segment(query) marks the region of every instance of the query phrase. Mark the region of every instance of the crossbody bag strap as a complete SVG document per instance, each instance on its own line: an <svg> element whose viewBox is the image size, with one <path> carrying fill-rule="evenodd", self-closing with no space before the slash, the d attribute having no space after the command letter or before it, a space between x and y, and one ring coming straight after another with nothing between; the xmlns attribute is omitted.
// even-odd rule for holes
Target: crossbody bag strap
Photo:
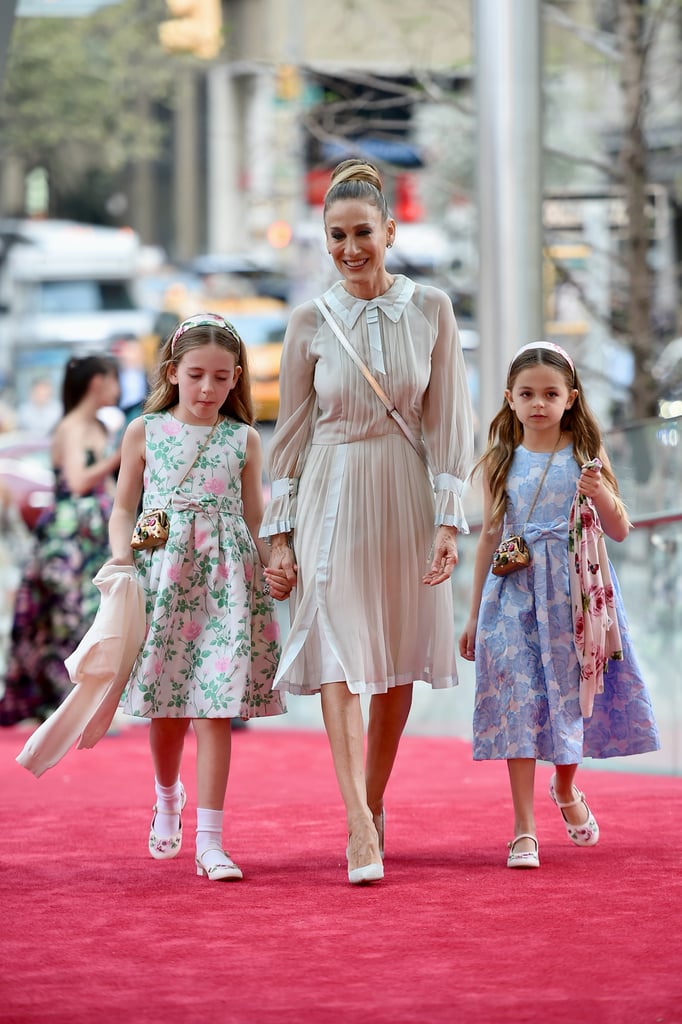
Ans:
<svg viewBox="0 0 682 1024"><path fill-rule="evenodd" d="M424 464L427 465L424 451L407 424L386 393L367 367L362 359L341 330L322 299L314 299L315 304L350 357L365 378L385 407L388 413L395 421Z"/></svg>
<svg viewBox="0 0 682 1024"><path fill-rule="evenodd" d="M546 478L551 463L557 450L557 449L562 437L561 433L559 439L548 460L545 466L537 488L525 522L523 527L527 526L538 500L542 488Z"/></svg>

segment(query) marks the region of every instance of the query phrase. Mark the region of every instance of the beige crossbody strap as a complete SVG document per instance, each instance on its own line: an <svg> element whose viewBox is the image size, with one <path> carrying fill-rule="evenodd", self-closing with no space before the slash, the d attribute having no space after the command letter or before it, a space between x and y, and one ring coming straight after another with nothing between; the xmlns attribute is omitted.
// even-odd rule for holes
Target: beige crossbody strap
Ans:
<svg viewBox="0 0 682 1024"><path fill-rule="evenodd" d="M395 421L423 462L427 465L426 457L423 447L417 440L401 415L344 334L332 316L328 308L322 299L314 299L315 304L346 351L386 408L387 412Z"/></svg>

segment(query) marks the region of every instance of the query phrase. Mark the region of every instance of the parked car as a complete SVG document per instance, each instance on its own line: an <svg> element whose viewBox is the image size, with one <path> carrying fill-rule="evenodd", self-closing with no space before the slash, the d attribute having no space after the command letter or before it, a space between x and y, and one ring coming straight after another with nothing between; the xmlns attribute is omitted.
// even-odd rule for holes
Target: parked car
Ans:
<svg viewBox="0 0 682 1024"><path fill-rule="evenodd" d="M49 438L32 436L18 431L0 435L0 480L5 486L15 501L26 524L32 529L42 514L54 504L54 474L51 464Z"/></svg>

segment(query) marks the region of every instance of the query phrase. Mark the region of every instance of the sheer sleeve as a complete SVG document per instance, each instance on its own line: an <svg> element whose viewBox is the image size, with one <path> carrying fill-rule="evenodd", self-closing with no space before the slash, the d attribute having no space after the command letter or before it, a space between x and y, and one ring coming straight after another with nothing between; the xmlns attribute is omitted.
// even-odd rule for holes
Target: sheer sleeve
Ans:
<svg viewBox="0 0 682 1024"><path fill-rule="evenodd" d="M315 360L311 354L311 342L317 330L318 315L313 303L306 303L292 312L283 343L280 371L280 406L275 430L269 446L268 469L271 481L271 499L264 512L260 532L260 537L269 537L279 533L288 533L294 529L296 520L298 482L311 440L317 412L317 401L314 385Z"/></svg>
<svg viewBox="0 0 682 1024"><path fill-rule="evenodd" d="M466 479L472 465L474 446L473 415L467 375L456 322L450 300L446 294L434 289L428 289L437 307L437 336L432 352L430 382L424 397L422 420L422 430L429 463L433 476L436 501L435 525L455 526L463 533L469 532L463 509L462 496Z"/></svg>

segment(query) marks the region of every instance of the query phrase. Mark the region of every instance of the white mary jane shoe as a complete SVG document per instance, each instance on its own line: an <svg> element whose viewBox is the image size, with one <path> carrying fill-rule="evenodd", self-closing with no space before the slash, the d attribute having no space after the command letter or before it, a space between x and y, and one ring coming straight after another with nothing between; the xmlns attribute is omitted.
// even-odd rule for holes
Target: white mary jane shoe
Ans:
<svg viewBox="0 0 682 1024"><path fill-rule="evenodd" d="M150 828L148 845L150 855L155 859L168 859L176 857L180 851L182 843L182 826L181 813L186 803L186 792L181 782L180 787L180 808L164 813L177 814L180 818L178 831L168 837L160 837L155 833L154 828L158 808L156 803L153 808L153 816Z"/></svg>
<svg viewBox="0 0 682 1024"><path fill-rule="evenodd" d="M220 845L210 845L201 854L196 856L195 860L198 876L206 876L210 880L240 880L244 877L241 870L234 862L227 851L223 850Z"/></svg>
<svg viewBox="0 0 682 1024"><path fill-rule="evenodd" d="M560 809L568 836L575 845L585 847L596 845L599 839L599 827L586 801L583 793L573 785L573 792L577 795L574 800L562 804L557 798L555 791L555 775L550 779L549 789L550 797ZM586 819L582 824L576 825L569 823L564 812L564 808L573 807L581 804L585 807Z"/></svg>
<svg viewBox="0 0 682 1024"><path fill-rule="evenodd" d="M509 853L507 860L507 867L512 868L540 868L539 853L539 848L537 838L533 835L526 833L517 835L508 845ZM521 839L530 839L534 844L534 851L515 852L515 846Z"/></svg>

